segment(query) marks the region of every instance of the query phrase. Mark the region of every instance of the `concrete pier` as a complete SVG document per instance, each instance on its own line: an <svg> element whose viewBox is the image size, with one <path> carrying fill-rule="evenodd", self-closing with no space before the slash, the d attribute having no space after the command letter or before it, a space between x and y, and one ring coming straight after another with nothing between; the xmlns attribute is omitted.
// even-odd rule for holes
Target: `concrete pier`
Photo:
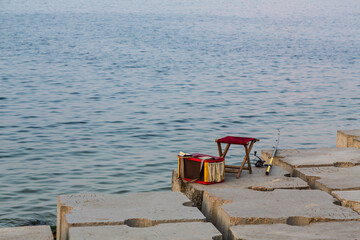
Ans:
<svg viewBox="0 0 360 240"><path fill-rule="evenodd" d="M303 239L312 240L334 240L338 239L345 240L350 240L359 239L360 227L360 222L349 221L351 222L335 222L315 223L305 226L294 226L286 224L276 224L254 225L238 225L230 228L231 239L242 240L244 239L249 240L262 240L266 239L287 240L305 240Z"/></svg>
<svg viewBox="0 0 360 240"><path fill-rule="evenodd" d="M202 210L209 219L223 234L225 239L229 239L229 228L236 225L253 224L264 224L285 223L293 225L307 225L312 222L341 221L360 220L360 215L349 208L336 205L334 198L326 193L319 190L290 190L278 189L270 192L258 191L247 189L242 189L235 192L231 191L221 190L211 193L205 192L204 197Z"/></svg>
<svg viewBox="0 0 360 240"><path fill-rule="evenodd" d="M50 226L26 226L24 227L0 228L0 240L54 240L53 235Z"/></svg>
<svg viewBox="0 0 360 240"><path fill-rule="evenodd" d="M339 201L324 191L316 190L309 190L310 188L306 182L296 177L288 177L289 173L286 171L274 166L270 175L265 176L265 168L255 168L252 174L244 173L239 180L235 178L235 174L227 174L225 183L209 185L204 185L186 182L178 179L176 171L173 172L173 190L183 191L191 199L197 200L197 205L206 217L208 221L212 222L223 235L224 239L235 239L231 229L235 226L240 225L257 225L259 229L262 225L279 223L299 226L306 225L317 222L330 222L335 221L339 223L349 221L360 221L360 214L345 206L339 206ZM264 239L262 237L253 239Z"/></svg>
<svg viewBox="0 0 360 240"><path fill-rule="evenodd" d="M288 171L293 174L294 169L299 168L321 167L338 166L338 167L345 166L343 167L349 166L360 165L360 149L352 148L323 148L319 149L304 150L292 149L284 149L278 150L276 156L273 161L273 165L278 166ZM264 160L269 160L272 154L272 150L263 150L261 155Z"/></svg>
<svg viewBox="0 0 360 240"><path fill-rule="evenodd" d="M140 239L163 240L182 240L186 239L197 240L222 240L222 235L211 223L199 222L187 222L183 223L167 223L145 228L133 228L126 225L116 226L103 226L81 227L71 227L69 233L69 238L73 240L127 240L132 239L136 240Z"/></svg>
<svg viewBox="0 0 360 240"><path fill-rule="evenodd" d="M298 168L294 169L294 175L308 182L312 189L319 189L328 193L331 193L332 191L353 190L360 190L360 177L355 177L360 175L360 165L345 167L340 167L330 166L332 167L322 167L302 168Z"/></svg>
<svg viewBox="0 0 360 240"><path fill-rule="evenodd" d="M200 210L203 202L203 196L205 191L210 192L215 191L219 189L227 189L235 192L241 189L251 189L261 191L272 191L275 189L310 189L309 185L303 180L299 178L295 177L291 177L289 172L278 167L274 166L271 171L271 175L266 176L264 172L264 168L253 168L253 173L251 174L247 171L243 172L240 179L236 179L236 174L226 174L226 178L224 182L220 184L204 185L196 183L191 183L180 180L177 176L177 171L173 170L172 185L172 191L178 191L183 192Z"/></svg>
<svg viewBox="0 0 360 240"><path fill-rule="evenodd" d="M337 140L336 147L352 147L360 149L360 129L356 129L352 130L338 130L337 133Z"/></svg>
<svg viewBox="0 0 360 240"><path fill-rule="evenodd" d="M352 208L352 209L360 214L360 190L355 190L351 191L336 191L332 192L332 195L338 199L341 203L342 206L344 206Z"/></svg>
<svg viewBox="0 0 360 240"><path fill-rule="evenodd" d="M352 148L327 148L307 150L288 149L278 150L270 175L265 176L265 168L254 168L253 175L245 171L238 180L234 174L226 174L225 183L207 185L185 182L177 178L177 172L173 172L172 191L181 191L198 206L206 217L208 221L212 222L223 235L224 239L353 239L360 236L359 232L360 216L360 182L359 178L360 170L360 149ZM268 160L272 154L272 150L263 150L262 159ZM337 231L340 227L343 230Z"/></svg>
<svg viewBox="0 0 360 240"><path fill-rule="evenodd" d="M147 193L137 193L126 195L90 194L64 195L58 197L58 210L57 233L57 239L62 240L69 240L69 229L73 227L95 226L116 225L125 225L136 228L146 228L165 223L200 222L205 222L205 217L189 200L185 195L175 192L151 192ZM175 225L172 226L176 229Z"/></svg>

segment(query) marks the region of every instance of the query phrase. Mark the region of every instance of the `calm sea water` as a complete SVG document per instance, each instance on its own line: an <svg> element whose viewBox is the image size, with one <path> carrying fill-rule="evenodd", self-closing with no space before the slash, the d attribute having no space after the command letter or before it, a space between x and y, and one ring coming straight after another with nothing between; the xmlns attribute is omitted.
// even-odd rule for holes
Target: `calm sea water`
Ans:
<svg viewBox="0 0 360 240"><path fill-rule="evenodd" d="M173 0L169 1L151 0L118 1L114 0L59 1L53 0L0 0L0 227L42 223L55 224L57 195L64 194L90 192L121 194L132 192L170 190L171 170L177 167L176 155L179 151L200 152L217 155L214 139L228 135L249 136L260 138L254 149L258 151L273 146L277 129L281 129L280 148L315 148L336 146L336 129L360 128L360 1L320 0L316 1L304 0L226 0ZM234 148L229 154L229 161L236 161L244 150Z"/></svg>

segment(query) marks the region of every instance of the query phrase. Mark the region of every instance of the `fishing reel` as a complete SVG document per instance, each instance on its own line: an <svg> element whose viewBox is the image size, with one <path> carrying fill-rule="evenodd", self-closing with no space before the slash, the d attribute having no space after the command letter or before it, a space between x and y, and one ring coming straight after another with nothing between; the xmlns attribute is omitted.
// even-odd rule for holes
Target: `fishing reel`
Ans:
<svg viewBox="0 0 360 240"><path fill-rule="evenodd" d="M268 165L263 163L267 162L260 157L256 155L257 153L257 151L254 151L254 155L257 159L256 163L255 164L256 167L260 168L264 166L268 166Z"/></svg>

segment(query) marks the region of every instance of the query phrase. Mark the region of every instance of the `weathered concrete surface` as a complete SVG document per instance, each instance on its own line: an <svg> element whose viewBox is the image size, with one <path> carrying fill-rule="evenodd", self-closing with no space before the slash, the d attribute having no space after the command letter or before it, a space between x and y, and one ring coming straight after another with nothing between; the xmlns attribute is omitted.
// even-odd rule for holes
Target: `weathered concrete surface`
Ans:
<svg viewBox="0 0 360 240"><path fill-rule="evenodd" d="M286 149L278 150L276 155L273 161L273 165L278 166L288 171L292 174L295 168L312 167L321 167L338 165L360 165L360 149L352 148L323 148L319 149L305 150L290 149ZM262 158L265 160L269 160L272 154L273 150L262 150Z"/></svg>
<svg viewBox="0 0 360 240"><path fill-rule="evenodd" d="M229 239L228 231L231 226L246 224L264 224L287 223L294 225L306 225L312 222L341 221L360 220L360 215L351 209L334 204L335 199L331 195L319 190L292 190L276 189L270 192L256 191L248 189L238 189L235 191L231 189L217 189L211 193L205 192L203 202L202 211L224 235L224 239Z"/></svg>
<svg viewBox="0 0 360 240"><path fill-rule="evenodd" d="M89 194L63 195L58 197L57 234L57 240L67 240L69 227L104 225L127 225L133 227L142 227L153 226L160 223L187 222L205 221L205 218L197 208L189 204L189 199L183 194L176 192L151 192L147 193L137 193L126 195Z"/></svg>
<svg viewBox="0 0 360 240"><path fill-rule="evenodd" d="M350 167L323 167L301 168L296 168L294 171L294 176L299 177L304 180L308 182L311 188L319 189L331 193L332 191L347 190L360 190L360 173L360 165Z"/></svg>
<svg viewBox="0 0 360 240"><path fill-rule="evenodd" d="M177 178L177 171L173 170L172 187L172 191L181 191L193 202L201 209L204 191L212 191L218 189L229 189L232 191L236 191L239 189L251 189L261 191L271 191L275 189L308 189L309 187L307 183L301 179L296 177L289 177L289 172L286 171L278 167L274 166L271 171L271 175L265 175L266 168L253 168L253 173L251 174L247 171L243 172L240 178L236 180L236 174L226 173L225 182L216 184L206 185L195 183L190 183Z"/></svg>
<svg viewBox="0 0 360 240"><path fill-rule="evenodd" d="M116 226L104 226L82 227L71 227L69 231L69 240L136 240L142 239L161 240L181 240L185 239L198 240L222 240L222 235L211 223L197 222L193 222L191 223L178 223L160 224L155 226L142 228L133 228L126 225Z"/></svg>
<svg viewBox="0 0 360 240"><path fill-rule="evenodd" d="M231 239L242 240L265 240L263 239L272 240L301 240L305 239L318 240L320 239L325 240L350 240L359 239L360 233L360 222L349 221L351 222L337 222L315 223L305 226L293 226L285 224L276 224L254 225L242 225L234 226L230 228L231 234Z"/></svg>
<svg viewBox="0 0 360 240"><path fill-rule="evenodd" d="M24 227L18 227L4 228L0 228L0 240L54 240L50 226L26 226Z"/></svg>
<svg viewBox="0 0 360 240"><path fill-rule="evenodd" d="M354 190L350 191L336 191L332 192L332 195L338 199L341 203L342 206L349 207L356 211L356 212L360 213L360 190Z"/></svg>
<svg viewBox="0 0 360 240"><path fill-rule="evenodd" d="M352 147L360 149L360 129L357 129L353 130L338 130L337 133L337 140L336 147Z"/></svg>

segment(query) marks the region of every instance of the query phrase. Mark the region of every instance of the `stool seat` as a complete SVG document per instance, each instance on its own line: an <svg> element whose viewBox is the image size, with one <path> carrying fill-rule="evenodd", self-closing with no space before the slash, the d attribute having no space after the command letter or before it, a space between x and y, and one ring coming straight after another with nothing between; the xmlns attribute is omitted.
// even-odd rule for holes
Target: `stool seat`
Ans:
<svg viewBox="0 0 360 240"><path fill-rule="evenodd" d="M249 142L257 139L255 138L238 137L232 136L226 136L226 137L218 139L217 140L218 143L228 143L232 144L245 145Z"/></svg>
<svg viewBox="0 0 360 240"><path fill-rule="evenodd" d="M250 160L250 155L249 155L253 146L255 142L260 141L260 140L255 138L241 137L231 136L227 136L222 138L214 140L217 144L220 158L225 158L228 151L231 145L231 144L240 145L244 146L245 154L245 156L242 162L241 166L225 165L225 171L228 172L237 173L236 179L237 178L239 178L242 172L242 170L248 170L251 175L252 172ZM223 143L227 144L223 152L222 150L221 143ZM247 168L245 165L247 162Z"/></svg>

